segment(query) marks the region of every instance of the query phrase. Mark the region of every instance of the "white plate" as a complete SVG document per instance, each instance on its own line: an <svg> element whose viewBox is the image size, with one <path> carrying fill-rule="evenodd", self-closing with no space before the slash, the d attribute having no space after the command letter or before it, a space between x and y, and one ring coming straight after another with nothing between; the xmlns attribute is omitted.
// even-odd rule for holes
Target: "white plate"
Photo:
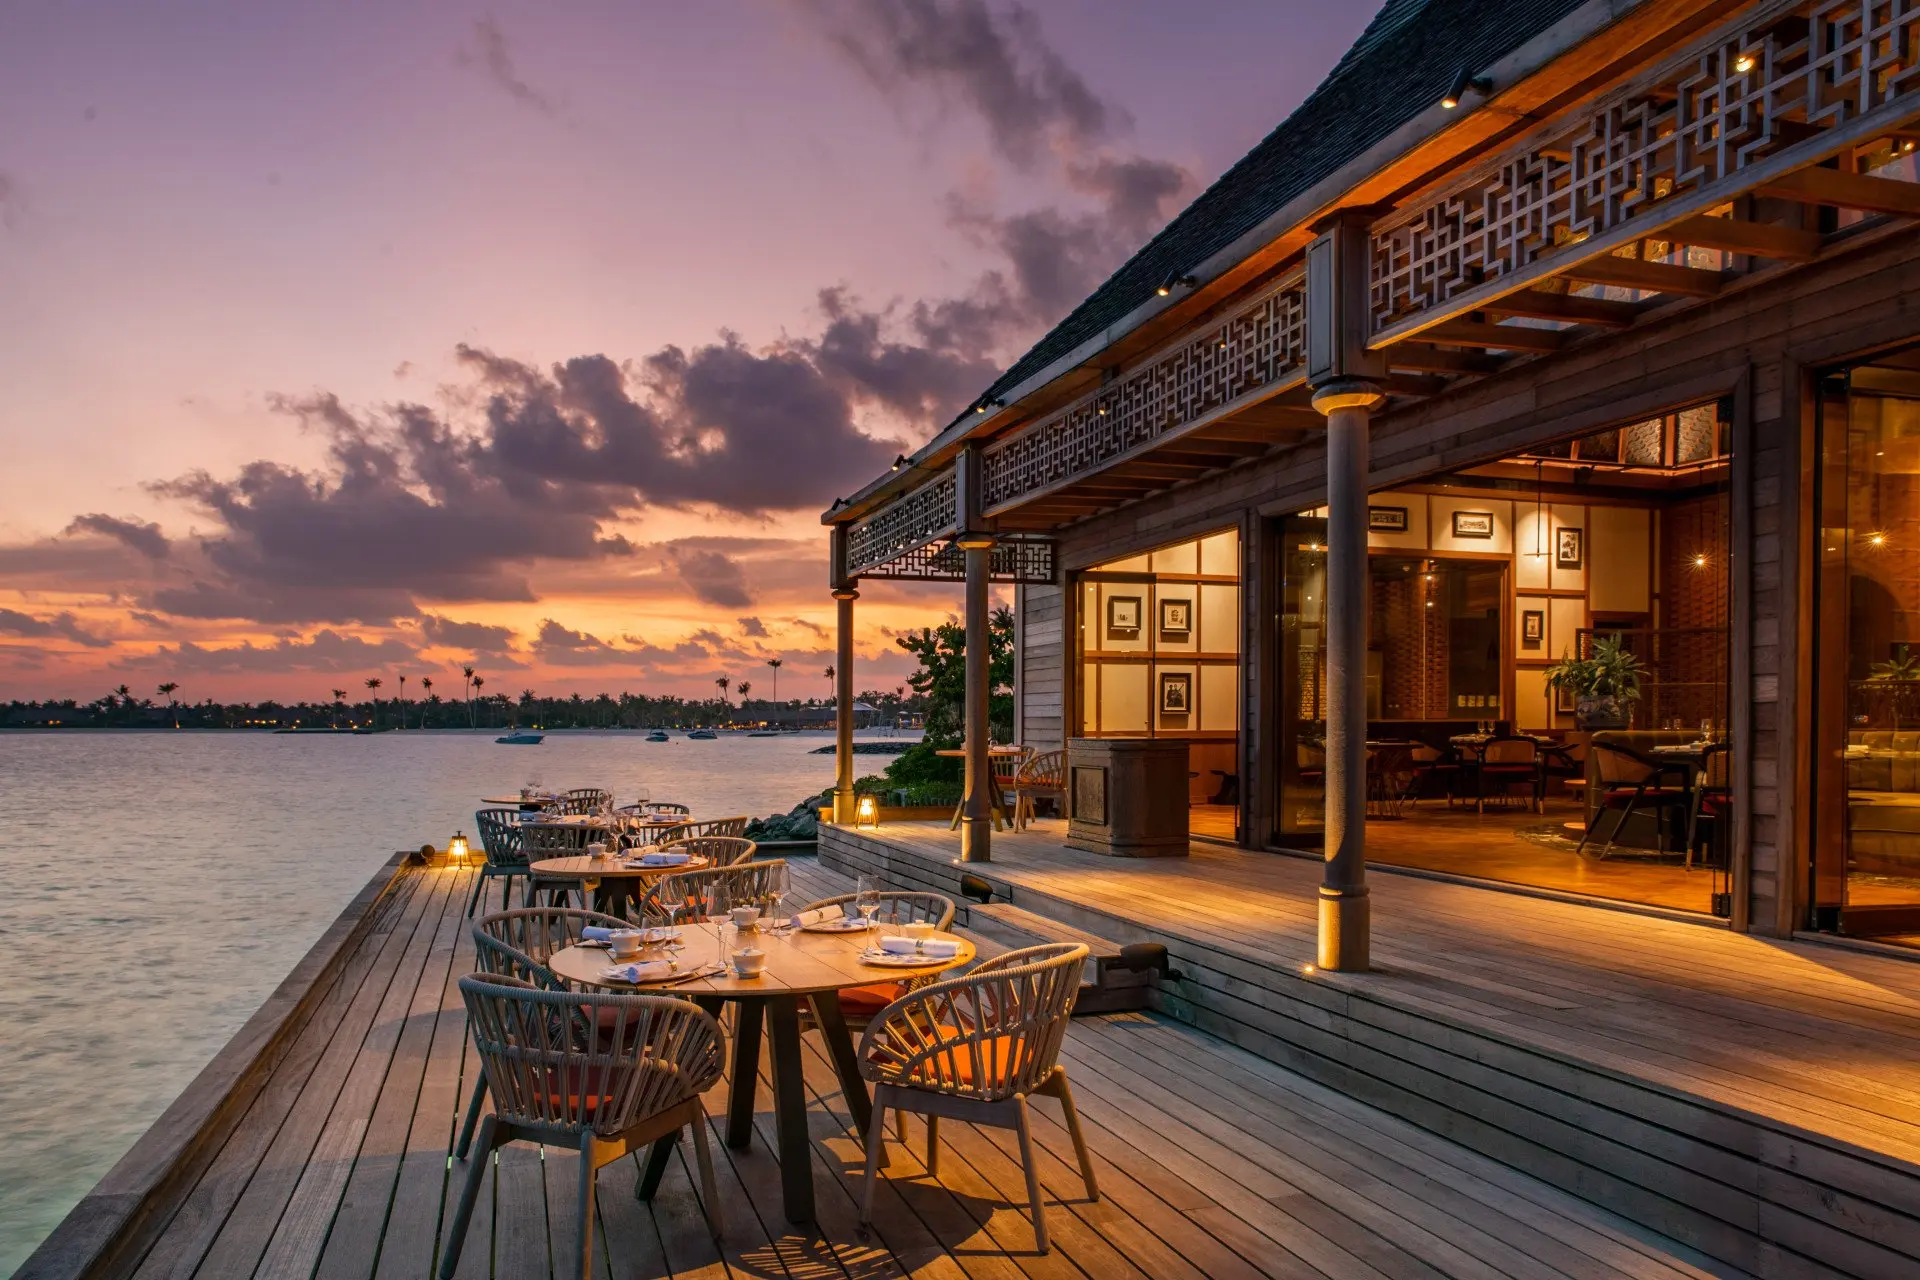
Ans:
<svg viewBox="0 0 1920 1280"><path fill-rule="evenodd" d="M871 926L862 919L843 917L838 919L814 922L803 926L803 931L821 933L842 933L868 930Z"/></svg>
<svg viewBox="0 0 1920 1280"><path fill-rule="evenodd" d="M938 956L915 953L894 954L868 951L861 954L860 961L864 964L877 967L896 968L915 968L948 963L958 960L959 956Z"/></svg>

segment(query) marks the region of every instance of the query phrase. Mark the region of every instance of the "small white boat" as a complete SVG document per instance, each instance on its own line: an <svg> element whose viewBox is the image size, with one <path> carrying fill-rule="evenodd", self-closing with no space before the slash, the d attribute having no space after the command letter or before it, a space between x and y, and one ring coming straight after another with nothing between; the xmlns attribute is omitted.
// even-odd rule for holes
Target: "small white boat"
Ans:
<svg viewBox="0 0 1920 1280"><path fill-rule="evenodd" d="M646 734L645 741L657 743L666 742L670 740L669 735L663 729L656 729Z"/></svg>
<svg viewBox="0 0 1920 1280"><path fill-rule="evenodd" d="M544 740L544 733L529 730L515 729L503 736L496 738L496 744L513 745L538 745Z"/></svg>
<svg viewBox="0 0 1920 1280"><path fill-rule="evenodd" d="M690 731L686 735L689 740L717 740L718 734L712 729L701 728Z"/></svg>

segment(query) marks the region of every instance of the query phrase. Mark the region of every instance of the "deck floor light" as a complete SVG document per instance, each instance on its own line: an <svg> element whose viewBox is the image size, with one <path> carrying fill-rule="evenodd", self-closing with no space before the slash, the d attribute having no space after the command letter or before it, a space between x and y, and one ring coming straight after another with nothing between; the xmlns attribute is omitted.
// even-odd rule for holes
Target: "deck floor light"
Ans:
<svg viewBox="0 0 1920 1280"><path fill-rule="evenodd" d="M447 851L448 861L464 866L467 862L469 851L467 839L462 832L456 831L455 835L449 840Z"/></svg>
<svg viewBox="0 0 1920 1280"><path fill-rule="evenodd" d="M876 798L872 795L859 796L856 807L856 829L864 827L875 829L879 827Z"/></svg>
<svg viewBox="0 0 1920 1280"><path fill-rule="evenodd" d="M1457 73L1450 87L1440 100L1440 104L1444 109L1451 110L1458 108L1470 89L1484 97L1492 90L1492 81L1490 77L1483 76L1473 77L1464 66Z"/></svg>

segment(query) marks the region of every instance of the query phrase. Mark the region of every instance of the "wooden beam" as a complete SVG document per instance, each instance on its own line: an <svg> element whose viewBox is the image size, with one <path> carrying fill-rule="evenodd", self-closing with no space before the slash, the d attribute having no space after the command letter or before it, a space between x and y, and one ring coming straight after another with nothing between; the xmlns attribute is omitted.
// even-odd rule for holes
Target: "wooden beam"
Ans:
<svg viewBox="0 0 1920 1280"><path fill-rule="evenodd" d="M1524 290L1501 298L1485 309L1491 314L1566 321L1609 328L1627 328L1634 322L1640 308L1632 303L1533 290ZM1392 359L1399 363L1399 348L1394 348Z"/></svg>
<svg viewBox="0 0 1920 1280"><path fill-rule="evenodd" d="M1652 292L1677 294L1692 297L1709 297L1717 295L1723 287L1726 276L1721 272L1663 263L1646 262L1607 254L1573 264L1558 274L1563 278L1588 283L1632 288Z"/></svg>
<svg viewBox="0 0 1920 1280"><path fill-rule="evenodd" d="M1126 477L1138 477L1149 479L1183 480L1218 468L1210 463L1200 462L1186 463L1164 460L1155 457L1149 460L1123 464L1101 475L1111 474Z"/></svg>
<svg viewBox="0 0 1920 1280"><path fill-rule="evenodd" d="M1566 345L1569 337L1562 331L1510 325L1502 325L1460 320L1450 320L1425 330L1421 337L1438 345L1531 352L1556 352Z"/></svg>
<svg viewBox="0 0 1920 1280"><path fill-rule="evenodd" d="M1423 398L1437 395L1446 390L1449 384L1448 379L1436 375L1413 373L1391 372L1384 378L1375 380L1382 388L1394 395Z"/></svg>
<svg viewBox="0 0 1920 1280"><path fill-rule="evenodd" d="M1454 375L1483 375L1497 370L1505 362L1498 357L1436 346L1430 343L1411 341L1394 345L1386 350L1391 368L1419 373Z"/></svg>
<svg viewBox="0 0 1920 1280"><path fill-rule="evenodd" d="M1324 427L1324 419L1316 426L1300 425L1266 426L1256 423L1211 429L1199 438L1205 440L1215 440L1280 445L1292 443Z"/></svg>
<svg viewBox="0 0 1920 1280"><path fill-rule="evenodd" d="M1822 236L1817 232L1739 219L1694 215L1654 235L1650 239L1670 239L1676 242L1783 261L1806 262L1817 256L1822 244Z"/></svg>
<svg viewBox="0 0 1920 1280"><path fill-rule="evenodd" d="M1920 217L1920 184L1844 172L1816 166L1784 175L1758 187L1755 194L1852 209L1864 212Z"/></svg>

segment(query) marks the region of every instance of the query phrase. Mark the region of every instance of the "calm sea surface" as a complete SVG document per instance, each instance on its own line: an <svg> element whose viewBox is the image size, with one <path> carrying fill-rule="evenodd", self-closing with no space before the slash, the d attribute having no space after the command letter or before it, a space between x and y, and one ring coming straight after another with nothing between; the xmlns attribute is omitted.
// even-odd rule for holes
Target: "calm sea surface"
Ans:
<svg viewBox="0 0 1920 1280"><path fill-rule="evenodd" d="M0 734L0 1274L9 1274L242 1025L392 851L468 833L481 796L513 794L526 782L611 788L623 804L641 794L689 803L697 817L781 812L832 782L833 757L809 755L829 734L649 744L638 733L563 732L534 747L495 746L492 733L416 732L333 737L232 733L86 731ZM868 758L860 771L878 771L885 760Z"/></svg>

